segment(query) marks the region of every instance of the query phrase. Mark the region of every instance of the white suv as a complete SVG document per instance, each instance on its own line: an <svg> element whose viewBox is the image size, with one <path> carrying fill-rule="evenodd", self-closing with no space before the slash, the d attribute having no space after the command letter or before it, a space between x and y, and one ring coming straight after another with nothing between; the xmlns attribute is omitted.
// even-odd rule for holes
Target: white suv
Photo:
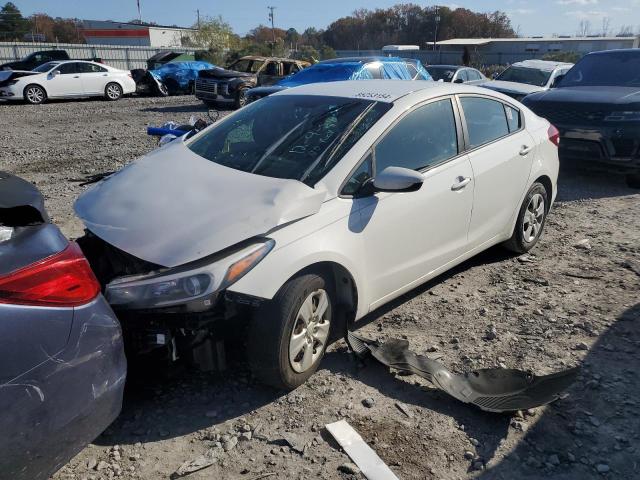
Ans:
<svg viewBox="0 0 640 480"><path fill-rule="evenodd" d="M308 85L287 90L250 104L190 138L175 141L137 161L91 188L78 199L74 208L90 232L81 243L122 322L126 339L142 351L161 347L170 358L187 357L202 366L207 356L202 350L225 324L238 332L241 319L248 317L248 357L256 375L268 384L293 389L315 372L333 333L341 335L345 321L357 321L367 313L493 245L504 242L512 251L526 252L537 243L556 193L558 135L556 129L510 97L477 87L444 83L371 80Z"/></svg>

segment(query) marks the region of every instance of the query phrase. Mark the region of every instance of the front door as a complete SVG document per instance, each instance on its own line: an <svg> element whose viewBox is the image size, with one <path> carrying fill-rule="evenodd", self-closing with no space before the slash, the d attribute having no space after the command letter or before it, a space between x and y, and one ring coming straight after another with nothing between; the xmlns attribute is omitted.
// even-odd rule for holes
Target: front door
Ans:
<svg viewBox="0 0 640 480"><path fill-rule="evenodd" d="M370 197L354 199L354 208L360 212L365 252L367 281L370 285L372 302L370 308L375 308L410 288L417 285L466 251L468 228L472 210L474 182L470 163L466 155L460 153L459 132L451 98L445 98L420 105L404 115L374 146L370 161L375 165L374 172L380 172L390 166L399 166L423 172L425 182L418 191L407 193L378 193Z"/></svg>
<svg viewBox="0 0 640 480"><path fill-rule="evenodd" d="M262 69L258 75L258 86L272 85L276 83L283 78L281 71L281 67L280 62L274 61L268 61Z"/></svg>
<svg viewBox="0 0 640 480"><path fill-rule="evenodd" d="M78 69L79 62L66 62L59 65L52 71L48 74L45 86L49 97L74 96L80 96L84 94L79 68ZM52 73L56 71L60 72L57 76Z"/></svg>

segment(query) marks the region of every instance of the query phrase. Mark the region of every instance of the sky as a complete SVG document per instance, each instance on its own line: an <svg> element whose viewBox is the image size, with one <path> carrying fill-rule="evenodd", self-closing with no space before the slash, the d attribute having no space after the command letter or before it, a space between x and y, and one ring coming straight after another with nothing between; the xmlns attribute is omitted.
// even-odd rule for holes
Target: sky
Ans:
<svg viewBox="0 0 640 480"><path fill-rule="evenodd" d="M275 26L286 29L294 26L300 32L309 27L324 28L337 18L348 15L358 8L383 8L402 2L395 0L249 0L236 1L188 0L140 0L143 20L165 25L190 26L195 23L198 8L201 16L221 16L232 25L235 32L242 35L260 23L268 24L268 6L275 6ZM640 28L640 0L457 0L447 3L439 3L452 8L460 7L482 12L501 10L510 16L514 28L521 35L575 35L581 20L589 20L594 34L602 31L603 18L608 17L613 35L624 25L631 25L636 33ZM24 14L45 13L54 17L71 17L84 19L126 21L137 18L136 0L12 0ZM435 3L416 0L412 2L424 7Z"/></svg>

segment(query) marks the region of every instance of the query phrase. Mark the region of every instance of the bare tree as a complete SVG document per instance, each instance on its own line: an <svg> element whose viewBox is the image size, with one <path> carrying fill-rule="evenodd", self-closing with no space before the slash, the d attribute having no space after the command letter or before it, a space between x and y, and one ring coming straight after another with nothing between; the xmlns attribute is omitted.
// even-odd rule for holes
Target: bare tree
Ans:
<svg viewBox="0 0 640 480"><path fill-rule="evenodd" d="M602 18L602 31L601 35L602 37L606 37L608 36L610 32L611 18L606 16Z"/></svg>
<svg viewBox="0 0 640 480"><path fill-rule="evenodd" d="M634 36L633 26L629 25L622 25L620 28L619 33L616 35L619 37L630 37Z"/></svg>
<svg viewBox="0 0 640 480"><path fill-rule="evenodd" d="M588 20L584 19L580 21L577 35L580 37L585 37L589 35L591 31L591 22Z"/></svg>

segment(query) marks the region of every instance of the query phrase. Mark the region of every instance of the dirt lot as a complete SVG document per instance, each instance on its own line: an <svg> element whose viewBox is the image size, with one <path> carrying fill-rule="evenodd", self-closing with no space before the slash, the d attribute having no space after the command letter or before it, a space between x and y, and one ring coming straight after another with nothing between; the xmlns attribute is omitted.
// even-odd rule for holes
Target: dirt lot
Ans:
<svg viewBox="0 0 640 480"><path fill-rule="evenodd" d="M618 176L562 171L558 199L542 239L532 254L516 259L496 247L367 317L363 333L376 338L406 337L414 351L441 356L441 360L457 371L499 365L528 369L543 374L581 363L583 373L566 398L547 407L511 416L486 413L448 398L413 376L393 376L378 365L354 361L341 341L332 347L318 373L306 385L285 396L254 384L241 360L231 360L227 373L208 375L195 372L130 379L122 414L113 426L53 477L57 479L168 479L182 463L203 455L214 460L213 465L186 478L200 479L315 478L332 479L363 478L358 472L350 473L349 458L330 441L322 426L345 417L402 479L523 478L583 479L596 478L640 478L640 295L640 192L627 189ZM72 216L72 201L82 189L72 179L118 168L155 147L154 141L145 134L145 126L170 120L185 121L192 114L204 115L204 109L191 97L160 99L124 99L118 102L80 101L33 106L0 104L0 167L34 182L44 192L52 218L70 237L81 235L82 225Z"/></svg>

